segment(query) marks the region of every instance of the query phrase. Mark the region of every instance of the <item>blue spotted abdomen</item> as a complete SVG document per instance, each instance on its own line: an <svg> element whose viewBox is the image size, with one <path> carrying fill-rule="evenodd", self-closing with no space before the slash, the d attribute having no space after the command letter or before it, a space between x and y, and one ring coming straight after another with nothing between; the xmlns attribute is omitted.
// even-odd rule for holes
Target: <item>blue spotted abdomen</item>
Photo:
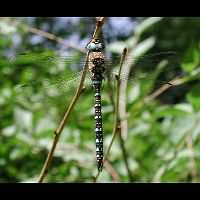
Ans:
<svg viewBox="0 0 200 200"><path fill-rule="evenodd" d="M103 132L102 123L101 104L101 87L102 81L104 77L103 76L105 70L104 63L104 56L102 52L91 52L89 56L89 69L91 74L91 78L95 94L95 103L94 110L95 108L95 113L94 117L96 122L95 124L96 144L96 156L98 171L102 171L103 165Z"/></svg>
<svg viewBox="0 0 200 200"><path fill-rule="evenodd" d="M95 105L94 107L95 111L95 115L94 115L96 123L95 127L96 141L96 152L97 166L99 171L102 171L103 163L103 131L102 122L101 105L101 99L100 88L96 83L92 85L95 89Z"/></svg>

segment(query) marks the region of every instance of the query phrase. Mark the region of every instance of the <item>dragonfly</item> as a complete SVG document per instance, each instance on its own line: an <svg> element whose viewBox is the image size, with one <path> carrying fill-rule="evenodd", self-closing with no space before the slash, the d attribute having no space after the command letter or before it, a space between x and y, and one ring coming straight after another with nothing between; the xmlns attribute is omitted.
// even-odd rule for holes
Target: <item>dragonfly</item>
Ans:
<svg viewBox="0 0 200 200"><path fill-rule="evenodd" d="M104 61L105 61L104 55L102 51L103 51L103 46L100 40L98 39L93 39L87 46L87 47L90 52L88 60L89 60L88 66L91 76L92 84L95 91L95 107L94 105L95 110L95 114L96 126L95 130L96 134L96 153L97 167L99 172L101 172L103 168L103 132L102 123L101 104L101 88L102 80L104 79L105 65Z"/></svg>
<svg viewBox="0 0 200 200"><path fill-rule="evenodd" d="M32 73L36 70L39 74L43 66L49 67L50 74L52 72L52 77L49 76L41 82L37 82L37 80L24 80L20 81L20 83L16 85L16 91L22 92L26 89L36 87L41 84L45 91L53 87L60 87L67 90L74 84L76 84L82 74L81 70L77 72L63 73L63 71L67 72L66 67L72 65L81 66L84 64L84 60L78 63L74 63L76 59L75 57L65 56L43 55L39 56L36 54L23 53L18 55L14 58L9 60L12 63L18 65L19 70L23 71L26 68L32 77ZM105 56L103 46L100 39L91 42L87 45L87 49L90 51L89 55L88 64L89 73L86 78L85 85L90 84L90 80L92 81L92 85L94 90L95 103L94 110L96 142L96 159L98 171L101 172L103 167L103 135L102 116L101 109L102 111L101 98L101 87L103 81L107 76L112 83L115 80L118 73L117 66L120 60L120 56L114 56L110 58ZM136 58L126 57L125 64L134 64L138 62L138 66L150 66L155 67L164 59L177 62L177 57L176 52L161 52L157 53L149 54ZM162 68L155 73L151 76L145 77L146 76L140 77L136 76L132 78L126 73L120 75L120 81L128 81L129 86L133 84L135 80L148 78L149 81L157 78L157 77L162 70ZM34 67L29 64L30 61L35 63Z"/></svg>

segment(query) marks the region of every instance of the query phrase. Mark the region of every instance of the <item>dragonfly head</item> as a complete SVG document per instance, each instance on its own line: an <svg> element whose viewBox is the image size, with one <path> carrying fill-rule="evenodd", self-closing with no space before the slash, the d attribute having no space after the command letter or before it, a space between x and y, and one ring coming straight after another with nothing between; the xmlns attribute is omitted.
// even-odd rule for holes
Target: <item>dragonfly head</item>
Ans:
<svg viewBox="0 0 200 200"><path fill-rule="evenodd" d="M86 48L91 51L101 51L103 48L103 46L99 39L95 39L93 40L88 44Z"/></svg>

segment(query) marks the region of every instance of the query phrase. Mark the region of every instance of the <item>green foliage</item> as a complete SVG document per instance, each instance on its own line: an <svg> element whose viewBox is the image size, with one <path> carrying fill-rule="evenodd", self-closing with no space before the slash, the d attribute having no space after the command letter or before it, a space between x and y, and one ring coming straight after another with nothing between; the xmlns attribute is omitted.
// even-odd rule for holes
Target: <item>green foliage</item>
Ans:
<svg viewBox="0 0 200 200"><path fill-rule="evenodd" d="M198 84L196 85L192 88L190 92L188 92L187 96L188 102L190 102L193 107L196 111L199 111L200 109L200 104L199 100L200 96L199 91L200 84Z"/></svg>
<svg viewBox="0 0 200 200"><path fill-rule="evenodd" d="M125 38L120 35L118 39L112 41L112 37L108 38L107 51L113 55L115 66L111 66L114 72L118 70L118 61L115 56L120 56L123 47L129 47L129 58L127 62L130 67L130 74L126 93L128 98L120 97L121 105L126 101L128 128L128 135L123 137L130 170L135 182L194 182L200 180L199 172L200 164L198 157L200 153L199 145L200 121L199 109L200 105L199 63L200 59L199 39L199 18L189 20L188 18L148 18L138 24L134 32ZM0 111L0 182L36 182L54 138L54 132L63 116L74 95L79 82L84 58L84 54L73 48L67 52L70 57L62 57L57 53L61 48L56 42L43 38L39 44L29 42L33 36L23 28L3 20L0 23ZM93 91L88 78L86 83L86 89L80 97L64 129L55 152L53 161L45 181L50 182L92 182L92 178L97 173L95 157L95 143L93 111ZM56 18L35 18L32 25L39 28L48 27L48 31L52 32L61 37L67 37L77 34L81 38L90 38L94 27L94 21L89 18L83 19L73 25L70 20L64 27L56 26ZM109 163L98 178L98 182L130 182L117 136L109 155ZM113 106L110 97L111 93L116 101L116 83L115 79L110 79L111 89L108 85L108 79L103 83L102 96L104 136L105 152L110 142L114 121ZM183 82L173 86L156 98L146 102L143 100L149 95L158 90L165 82L175 78ZM180 57L175 60L166 54L157 56L155 60L148 60L148 53L164 52L175 51ZM16 42L16 34L20 39L17 46ZM188 38L192 38L192 42L188 46ZM113 175L110 165L117 175ZM22 22L27 23L25 18ZM128 78L124 75L124 79Z"/></svg>
<svg viewBox="0 0 200 200"><path fill-rule="evenodd" d="M199 45L193 44L186 52L186 56L185 54L184 58L182 62L182 67L185 71L189 72L192 72L200 63L200 57L199 52L200 50Z"/></svg>

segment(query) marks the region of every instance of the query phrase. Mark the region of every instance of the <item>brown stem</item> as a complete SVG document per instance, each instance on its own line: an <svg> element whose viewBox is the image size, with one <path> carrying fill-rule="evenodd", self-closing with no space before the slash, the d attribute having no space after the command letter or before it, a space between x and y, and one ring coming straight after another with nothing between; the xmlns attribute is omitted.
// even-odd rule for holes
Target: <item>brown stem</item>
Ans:
<svg viewBox="0 0 200 200"><path fill-rule="evenodd" d="M190 150L191 154L189 157L189 161L188 165L189 169L189 175L191 176L192 182L196 181L198 173L196 163L195 157L195 153L193 147L193 140L192 135L189 135L186 142L187 144L187 148Z"/></svg>
<svg viewBox="0 0 200 200"><path fill-rule="evenodd" d="M134 181L133 180L133 179L130 168L128 162L128 158L124 143L124 141L121 134L121 128L119 128L119 135L118 133L119 137L120 143L121 148L124 161L128 176L130 182Z"/></svg>
<svg viewBox="0 0 200 200"><path fill-rule="evenodd" d="M83 86L87 70L87 63L89 52L88 52L86 57L86 61L84 66L82 75L81 80L74 97L73 98L66 112L65 113L63 118L58 128L55 132L55 136L54 139L53 144L49 152L46 160L43 167L40 175L39 178L38 182L41 183L46 175L47 175L49 166L51 161L53 157L54 152L60 136L64 127L65 124L78 99L79 99L80 94L82 93L84 87Z"/></svg>
<svg viewBox="0 0 200 200"><path fill-rule="evenodd" d="M96 26L95 30L93 34L93 39L98 39L100 35L102 27L106 19L106 17L96 17Z"/></svg>
<svg viewBox="0 0 200 200"><path fill-rule="evenodd" d="M119 135L120 144L122 152L123 157L125 164L127 172L130 182L132 181L132 177L128 162L126 149L125 148L124 141L122 137L121 126L121 117L119 112L120 106L119 102L120 94L121 75L123 63L124 63L127 53L127 51L126 47L123 51L121 60L120 64L120 68L118 77L117 82L117 95L116 112L117 129L118 133L119 132L118 136Z"/></svg>
<svg viewBox="0 0 200 200"><path fill-rule="evenodd" d="M126 118L127 112L126 108L127 96L126 94L128 82L128 78L126 78L120 85L119 93L120 103L119 114L121 119L124 118ZM127 77L129 77L129 76L132 66L134 66L135 62L133 58L132 62L126 63L121 69L120 75L121 74L126 74ZM126 139L128 136L128 123L126 119L125 120L121 120L121 124L120 122L121 128L122 138ZM127 56L133 53L136 46L139 40L138 36L135 36L135 40L133 46L130 48L128 50Z"/></svg>
<svg viewBox="0 0 200 200"><path fill-rule="evenodd" d="M43 167L40 175L39 178L38 182L41 183L46 175L47 175L50 163L53 157L54 152L60 136L64 127L64 126L66 122L69 117L69 115L73 109L76 103L79 98L79 97L83 90L84 82L87 70L88 64L89 51L88 50L86 57L85 63L84 65L82 74L79 86L76 91L75 95L72 100L58 128L55 132L55 136L51 150L50 150ZM99 29L103 26L103 22L100 27L99 25L98 28L96 24L96 28L95 31L101 31L97 29ZM104 19L102 19L103 21L104 23Z"/></svg>
<svg viewBox="0 0 200 200"><path fill-rule="evenodd" d="M104 166L108 172L109 172L112 177L114 182L119 182L120 180L118 173L116 171L108 161L105 161Z"/></svg>
<svg viewBox="0 0 200 200"><path fill-rule="evenodd" d="M110 72L108 68L107 72L107 76L108 90L109 91L108 94L111 104L113 108L113 113L115 113L115 105L113 93L114 89L112 84L111 81Z"/></svg>

